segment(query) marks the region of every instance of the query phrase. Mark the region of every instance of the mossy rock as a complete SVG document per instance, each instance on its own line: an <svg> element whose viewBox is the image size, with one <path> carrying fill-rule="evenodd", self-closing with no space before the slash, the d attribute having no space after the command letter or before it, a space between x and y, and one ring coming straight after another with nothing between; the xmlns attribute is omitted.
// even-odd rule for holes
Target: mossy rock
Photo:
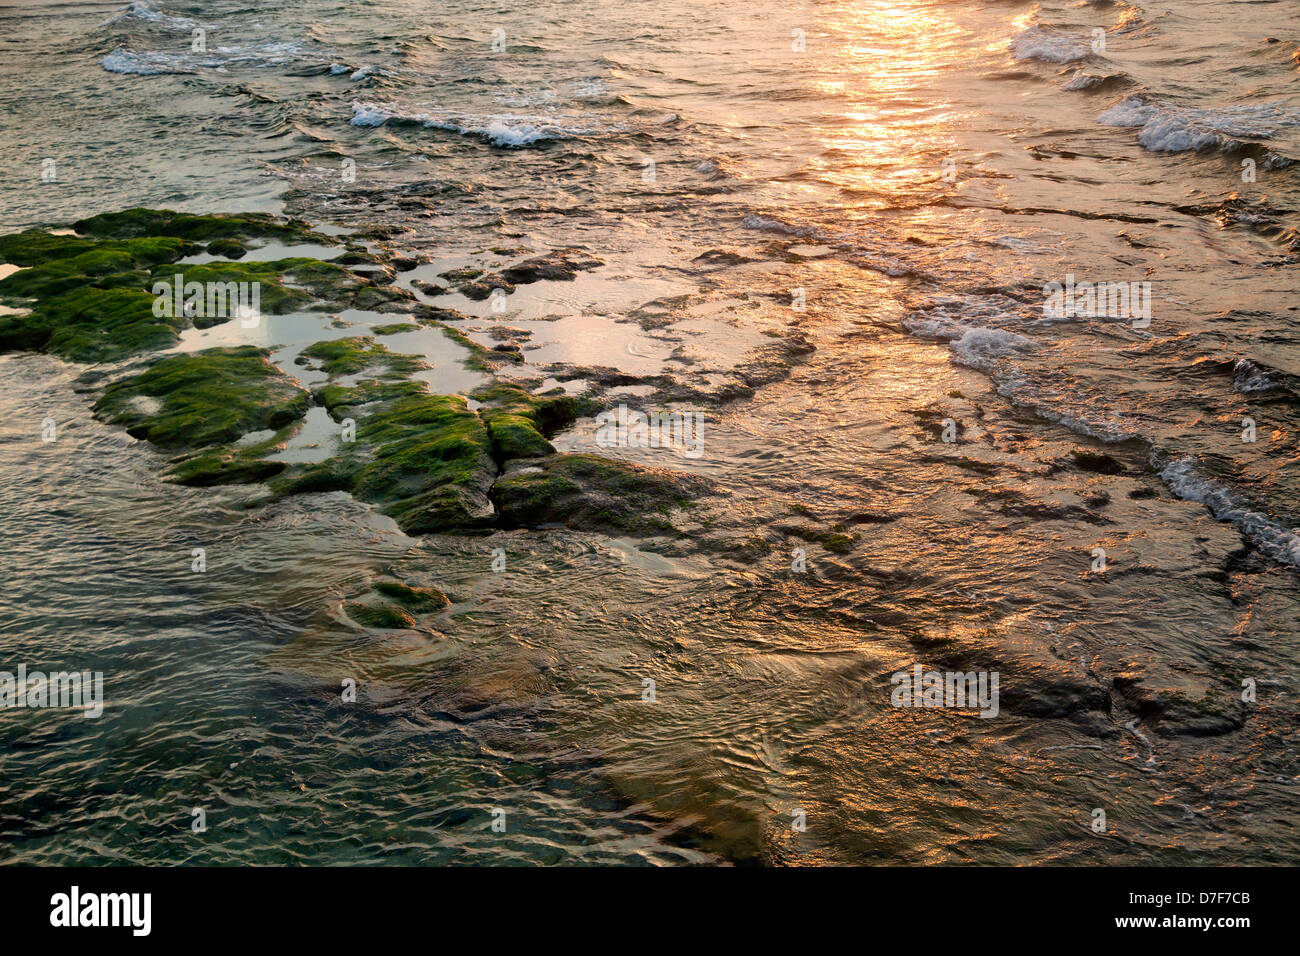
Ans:
<svg viewBox="0 0 1300 956"><path fill-rule="evenodd" d="M396 381L391 391L397 396L357 416L355 441L344 446L343 454L287 475L271 487L282 494L345 489L361 500L374 504L409 534L490 527L493 510L486 494L496 473L488 432L479 416L469 409L463 397L427 394L418 383ZM334 417L350 414L358 392L388 391L376 383L363 383L355 388L317 391L343 403L329 407Z"/></svg>
<svg viewBox="0 0 1300 956"><path fill-rule="evenodd" d="M85 287L38 301L29 314L0 317L0 350L44 350L75 361L90 362L116 361L140 352L170 347L178 340L182 320L154 315L154 296L139 289Z"/></svg>
<svg viewBox="0 0 1300 956"><path fill-rule="evenodd" d="M835 553L842 554L850 552L857 541L857 536L843 531L843 525L836 525L829 530L801 525L779 525L776 530L792 535L807 541L819 544L826 550Z"/></svg>
<svg viewBox="0 0 1300 956"><path fill-rule="evenodd" d="M46 350L72 360L88 362L114 361L142 351L174 345L182 320L154 314L154 296L145 290L150 278L146 269L181 258L195 247L174 237L126 240L91 240L32 231L0 237L0 258L26 267L0 281L0 297L13 301L36 299L28 313L0 317L0 350Z"/></svg>
<svg viewBox="0 0 1300 956"><path fill-rule="evenodd" d="M276 431L271 437L250 445L227 446L205 449L195 454L185 455L173 460L167 475L169 479L190 486L207 486L264 482L282 473L288 467L284 462L268 460L264 457L270 452L284 447L287 440L300 425L299 420Z"/></svg>
<svg viewBox="0 0 1300 956"><path fill-rule="evenodd" d="M242 243L234 239L220 239L209 242L205 251L211 255L231 259L242 259L248 252L248 248Z"/></svg>
<svg viewBox="0 0 1300 956"><path fill-rule="evenodd" d="M441 485L460 485L486 491L495 472L487 431L482 422L461 396L424 395L402 398L358 421L357 440L374 449L374 458L358 470L354 488L364 499L372 501L405 498L426 493Z"/></svg>
<svg viewBox="0 0 1300 956"><path fill-rule="evenodd" d="M375 591L400 604L407 609L417 613L428 613L442 610L450 605L450 600L439 589L412 587L401 582L384 580L377 582L374 586Z"/></svg>
<svg viewBox="0 0 1300 956"><path fill-rule="evenodd" d="M820 539L820 542L827 551L840 554L847 553L851 550L855 541L854 536L843 533L829 533Z"/></svg>
<svg viewBox="0 0 1300 956"><path fill-rule="evenodd" d="M0 236L0 261L26 267L35 266L53 260L68 259L94 250L99 241L70 235L57 235L41 230L32 229L17 233Z"/></svg>
<svg viewBox="0 0 1300 956"><path fill-rule="evenodd" d="M178 274L186 284L193 282L218 284L241 283L257 284L260 311L281 314L304 309L318 302L326 301L333 307L343 307L363 281L349 271L331 263L309 258L297 257L282 260L237 262L216 261L200 264L171 264L154 269L148 283L151 289L154 283L173 283Z"/></svg>
<svg viewBox="0 0 1300 956"><path fill-rule="evenodd" d="M394 353L365 336L357 336L317 342L303 349L300 355L305 358L318 360L320 369L331 376L342 375L354 375L375 367L382 367L393 373L408 373L431 367L417 356Z"/></svg>
<svg viewBox="0 0 1300 956"><path fill-rule="evenodd" d="M494 455L498 461L521 458L544 457L555 453L554 447L540 434L534 422L524 415L490 410L483 412L482 417L487 424Z"/></svg>
<svg viewBox="0 0 1300 956"><path fill-rule="evenodd" d="M109 240L101 241L79 240L69 243L66 237L37 232L0 237L0 259L26 268L0 281L0 294L8 297L37 298L57 295L89 284L102 287L126 285L129 280L138 286L143 285L144 270L180 259L198 248L182 240L171 238L146 238L123 241Z"/></svg>
<svg viewBox="0 0 1300 956"><path fill-rule="evenodd" d="M269 351L251 346L215 349L164 358L143 372L110 385L94 406L95 413L108 422L124 426L131 435L168 448L197 448L228 443L249 432L269 428L278 429L303 416L309 404L308 393L266 359Z"/></svg>
<svg viewBox="0 0 1300 956"><path fill-rule="evenodd" d="M134 210L78 223L100 238L58 235L36 230L0 237L0 259L26 267L0 281L0 296L11 301L36 300L28 313L0 317L0 350L45 350L79 362L108 362L173 345L188 320L183 316L156 314L154 289L158 283L204 283L208 289L233 283L256 283L260 310L277 314L318 305L323 300L333 307L377 307L389 305L401 294L376 288L368 281L335 264L299 257L272 262L181 264L177 261L200 248L190 238L207 239L211 232L236 228L223 217L181 217L175 213ZM137 226L162 223L173 231L168 234L143 234ZM261 217L252 217L253 235L268 234L269 225ZM301 238L296 227L283 226L277 234ZM220 223L201 227L201 220L221 219ZM208 248L222 248L220 238ZM211 322L228 319L224 314Z"/></svg>
<svg viewBox="0 0 1300 956"><path fill-rule="evenodd" d="M268 214L258 213L203 215L191 214L162 209L133 208L99 215L76 221L73 228L82 235L118 239L152 236L167 236L199 241L260 238L334 245L337 239L312 231L306 223L294 220L284 220Z"/></svg>
<svg viewBox="0 0 1300 956"><path fill-rule="evenodd" d="M216 451L185 458L175 464L169 471L169 478L180 484L202 487L230 484L247 484L263 482L283 472L286 466L283 462L265 460L240 450L222 448Z"/></svg>
<svg viewBox="0 0 1300 956"><path fill-rule="evenodd" d="M362 626L379 629L401 629L413 627L416 621L406 611L388 604L365 604L357 602L349 602L343 606L349 617Z"/></svg>
<svg viewBox="0 0 1300 956"><path fill-rule="evenodd" d="M492 488L492 497L504 527L534 527L547 524L562 524L572 528L591 530L617 529L635 533L659 534L674 530L667 518L672 508L682 506L709 489L705 481L663 470L646 468L589 455L557 455L537 461L537 465L499 479Z"/></svg>
<svg viewBox="0 0 1300 956"><path fill-rule="evenodd" d="M356 407L378 402L389 402L402 398L428 394L422 383L396 378L361 379L353 387L330 383L314 386L313 393L317 402L326 408L332 416L339 420L350 416Z"/></svg>
<svg viewBox="0 0 1300 956"><path fill-rule="evenodd" d="M589 403L565 394L538 397L510 383L492 382L473 391L470 396L481 403L479 413L488 428L496 461L503 463L512 459L542 457L554 454L556 449L544 437L570 424L582 413L593 410Z"/></svg>

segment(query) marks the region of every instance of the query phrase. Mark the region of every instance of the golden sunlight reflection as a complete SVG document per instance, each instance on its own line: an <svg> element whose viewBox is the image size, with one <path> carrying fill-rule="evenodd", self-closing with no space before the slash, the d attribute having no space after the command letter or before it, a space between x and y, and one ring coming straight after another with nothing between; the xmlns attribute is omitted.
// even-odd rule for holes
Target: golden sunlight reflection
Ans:
<svg viewBox="0 0 1300 956"><path fill-rule="evenodd" d="M821 60L814 87L845 104L842 113L824 115L816 132L824 153L811 162L819 178L848 192L852 205L875 208L913 204L937 176L942 158L953 152L952 127L960 114L937 86L938 77L951 64L956 44L966 33L942 7L914 2L879 4L843 4L824 12L828 42L837 45L842 55Z"/></svg>

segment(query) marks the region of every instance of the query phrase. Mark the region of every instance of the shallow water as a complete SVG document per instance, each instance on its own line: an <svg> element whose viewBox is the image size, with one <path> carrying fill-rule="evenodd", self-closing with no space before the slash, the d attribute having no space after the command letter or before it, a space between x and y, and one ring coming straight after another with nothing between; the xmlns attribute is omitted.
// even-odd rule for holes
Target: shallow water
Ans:
<svg viewBox="0 0 1300 956"><path fill-rule="evenodd" d="M3 228L48 225L127 206L282 211L346 230L393 226L395 249L432 258L401 282L574 245L606 261L574 282L520 286L501 312L453 293L422 299L467 313L462 331L488 346L512 329L526 362L511 374L571 382L618 371L629 407L664 373L709 393L727 385L771 336L800 332L816 350L736 401L708 409L702 458L655 448L602 452L710 477L720 492L679 518L685 537L644 541L557 530L415 540L341 493L259 506L257 489L187 489L160 482L161 454L92 419L80 369L42 356L0 356L3 660L104 671L108 709L99 721L51 711L0 714L0 819L7 859L28 862L649 862L1295 863L1298 580L1296 234L1300 10L1278 3L868 2L764 4L537 3L507 16L489 4L307 2L0 5ZM943 656L999 671L1009 703L996 718L889 706L890 674ZM256 340L292 375L302 345L401 321L399 314L269 316L253 338L233 322L187 336L182 349ZM1119 688L1135 678L1166 693L1235 695L1249 678L1260 693L1239 730L1166 735ZM445 589L455 601L430 630L366 631L341 606L385 573ZM1045 315L1043 285L1067 279L1150 283L1151 321ZM380 338L392 349L427 356L433 388L466 392L480 381L450 338L425 330ZM554 440L560 451L598 451L590 419ZM1080 470L1069 456L1075 449L1112 455L1122 473ZM815 541L836 527L855 537L846 552ZM1064 708L1064 699L1093 687L1107 703ZM942 444L928 426L950 417L961 440ZM289 454L311 455L321 436L307 432ZM345 678L362 688L356 705L338 701ZM208 832L190 832L193 808L207 810ZM42 158L56 159L57 182L41 182Z"/></svg>

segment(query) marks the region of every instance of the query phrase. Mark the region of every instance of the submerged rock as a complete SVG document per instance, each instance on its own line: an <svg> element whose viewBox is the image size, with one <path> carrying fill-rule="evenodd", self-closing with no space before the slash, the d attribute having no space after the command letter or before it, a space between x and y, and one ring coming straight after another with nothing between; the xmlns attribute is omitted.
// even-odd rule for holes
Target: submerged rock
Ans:
<svg viewBox="0 0 1300 956"><path fill-rule="evenodd" d="M579 271L595 269L604 264L602 260L575 249L553 251L546 255L528 259L500 271L500 277L507 282L515 285L532 283L545 280L554 281L573 281Z"/></svg>
<svg viewBox="0 0 1300 956"><path fill-rule="evenodd" d="M72 226L80 235L121 239L151 236L167 236L199 241L230 239L261 238L327 245L336 245L336 238L312 231L307 223L296 220L287 220L263 213L200 215L143 208L134 208L118 212L106 213L77 221Z"/></svg>
<svg viewBox="0 0 1300 956"><path fill-rule="evenodd" d="M366 604L358 602L349 602L344 605L344 609L351 619L362 626L380 629L401 629L413 627L416 621L406 611L388 604Z"/></svg>
<svg viewBox="0 0 1300 956"><path fill-rule="evenodd" d="M413 587L397 581L379 581L374 586L375 591L395 601L410 610L419 613L427 613L441 610L449 606L451 602L446 595L434 588Z"/></svg>
<svg viewBox="0 0 1300 956"><path fill-rule="evenodd" d="M530 527L555 523L578 529L599 530L614 528L632 533L659 534L675 532L669 518L672 508L682 506L709 489L706 481L660 469L652 469L589 455L558 455L536 461L533 466L501 478L491 490L504 527Z"/></svg>

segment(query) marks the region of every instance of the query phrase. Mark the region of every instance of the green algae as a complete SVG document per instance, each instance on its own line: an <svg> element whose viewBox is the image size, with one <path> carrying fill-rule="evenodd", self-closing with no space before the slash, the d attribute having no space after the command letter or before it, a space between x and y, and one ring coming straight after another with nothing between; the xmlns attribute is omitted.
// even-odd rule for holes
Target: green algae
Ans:
<svg viewBox="0 0 1300 956"><path fill-rule="evenodd" d="M408 373L429 368L428 363L413 355L394 353L365 336L357 336L317 342L301 351L300 357L318 360L320 369L331 376L358 374L369 369L380 367L387 369L391 373Z"/></svg>
<svg viewBox="0 0 1300 956"><path fill-rule="evenodd" d="M282 427L304 415L309 403L308 393L266 359L269 351L251 346L212 349L188 355L177 355L160 360L145 371L109 385L94 407L95 413L108 422L125 427L129 434L167 448L198 448L231 442L251 431Z"/></svg>
<svg viewBox="0 0 1300 956"><path fill-rule="evenodd" d="M413 587L397 581L378 581L374 586L375 591L396 602L411 611L418 613L428 613L442 610L449 606L451 602L445 594L434 588Z"/></svg>
<svg viewBox="0 0 1300 956"><path fill-rule="evenodd" d="M27 267L39 265L50 260L67 259L95 249L100 244L95 240L66 235L57 235L41 230L32 230L0 236L0 257L4 262Z"/></svg>
<svg viewBox="0 0 1300 956"><path fill-rule="evenodd" d="M484 424L460 396L434 395L410 388L420 383L396 382L401 388L395 398L377 404L356 422L355 441L344 445L344 453L300 470L272 486L280 494L343 489L395 519L403 530L412 533L484 526L492 511L486 495L496 471L490 452L490 440ZM364 385L352 388L335 387L330 397L336 402L329 412L337 417L341 409L362 403L354 393Z"/></svg>
<svg viewBox="0 0 1300 956"><path fill-rule="evenodd" d="M357 602L349 602L344 605L344 609L353 620L365 627L380 629L401 629L413 627L416 621L406 611L388 604L365 604Z"/></svg>
<svg viewBox="0 0 1300 956"><path fill-rule="evenodd" d="M313 395L318 404L322 405L337 420L353 416L358 407L381 402L390 402L402 398L428 394L422 383L391 377L378 379L362 379L352 386L344 386L333 382L313 387Z"/></svg>
<svg viewBox="0 0 1300 956"><path fill-rule="evenodd" d="M275 432L271 437L249 445L225 446L204 449L194 454L186 454L172 460L167 475L169 479L181 484L193 486L210 486L226 484L247 484L264 482L284 471L286 463L264 458L269 452L283 448L287 440L300 426L301 421L297 420Z"/></svg>
<svg viewBox="0 0 1300 956"><path fill-rule="evenodd" d="M545 436L571 423L584 412L593 410L594 406L565 393L542 396L533 395L514 385L497 381L482 386L471 393L471 397L482 404L478 412L488 428L496 460L502 463L512 459L551 456L556 452Z"/></svg>
<svg viewBox="0 0 1300 956"><path fill-rule="evenodd" d="M173 283L178 274L184 283L256 283L259 291L259 306L262 311L279 314L306 309L324 300L331 308L342 307L339 303L350 305L360 293L370 289L366 281L338 265L311 258L297 257L282 260L234 262L218 261L200 264L170 264L153 270L149 283L150 287L156 282Z"/></svg>
<svg viewBox="0 0 1300 956"><path fill-rule="evenodd" d="M275 314L318 306L325 299L328 307L391 308L407 300L409 292L380 286L336 264L300 257L268 262L182 264L177 261L201 248L189 240L225 232L293 238L304 238L296 228L274 231L261 218L183 217L173 213L133 210L126 220L95 218L77 224L96 237L57 235L36 229L0 237L0 260L23 267L0 281L0 298L22 306L33 300L27 313L4 316L0 323L0 350L44 350L75 361L106 362L173 345L187 320L182 316L155 313L155 284L180 281L228 288L230 283L248 283L256 288L258 308ZM163 222L172 232L146 235L129 223ZM235 240L225 240L227 252L235 252ZM190 220L221 219L205 225ZM229 316L211 316L208 321L224 321Z"/></svg>
<svg viewBox="0 0 1300 956"><path fill-rule="evenodd" d="M34 300L28 313L0 317L0 350L46 350L66 358L88 362L114 361L142 351L168 347L176 342L181 320L154 315L154 296L145 290L150 278L147 269L182 257L193 248L181 239L169 238L98 241L31 231L0 237L0 259L26 267L0 280L0 297L12 302Z"/></svg>
<svg viewBox="0 0 1300 956"><path fill-rule="evenodd" d="M492 372L496 366L488 360L493 354L491 350L475 342L461 331L438 320L424 317L427 313L419 313L426 324L433 325L442 329L443 333L450 339L467 350L471 354L461 361L464 367L475 371Z"/></svg>
<svg viewBox="0 0 1300 956"><path fill-rule="evenodd" d="M491 493L504 527L533 527L544 524L563 524L577 529L602 530L613 528L634 533L662 534L675 530L668 519L671 508L681 507L706 489L704 481L664 470L643 467L590 455L570 454L539 460L536 466L498 480Z"/></svg>
<svg viewBox="0 0 1300 956"><path fill-rule="evenodd" d="M248 247L236 239L217 239L208 243L206 250L208 254L230 259L240 259L248 253Z"/></svg>
<svg viewBox="0 0 1300 956"><path fill-rule="evenodd" d="M0 350L45 350L72 360L86 362L115 361L140 352L170 347L178 340L182 319L154 316L154 296L139 289L84 287L38 301L28 314L0 317Z"/></svg>
<svg viewBox="0 0 1300 956"><path fill-rule="evenodd" d="M547 437L596 406L557 390L542 397L500 381L475 390L476 411L460 396L434 395L410 374L429 367L420 357L390 352L367 335L318 342L302 351L299 361L316 363L331 379L308 392L268 361L269 351L247 345L165 357L107 387L94 407L97 416L163 448L184 452L169 463L168 479L190 485L267 482L275 495L344 490L395 519L407 533L483 530L551 523L656 533L673 530L667 515L703 488L693 479L589 456L556 454ZM393 273L382 258L357 248L333 262L301 257L270 261L179 262L200 249L231 260L247 255L249 238L336 244L305 225L264 215L198 216L163 210L134 209L80 220L76 236L33 230L0 237L0 260L22 267L0 282L0 299L31 305L27 313L0 316L0 350L42 350L81 362L111 362L174 346L191 319L157 307L154 285L256 283L259 309L271 313L352 308L413 313L422 326L436 326L471 353L464 365L484 371L521 356L487 350L444 321L455 314L414 303L410 292L383 284ZM335 455L317 464L290 464L265 458L290 438L314 398L337 421L356 426ZM444 608L448 599L438 591L381 581L376 590L399 605L424 612ZM410 622L401 608L357 605L373 618ZM371 335L399 334L419 327L404 321L373 329ZM247 434L267 430L273 435L253 444L238 443ZM345 385L335 378L370 376ZM227 321L221 315L192 321Z"/></svg>
<svg viewBox="0 0 1300 956"><path fill-rule="evenodd" d="M165 236L200 241L259 238L327 245L333 245L338 241L332 237L312 231L307 223L295 220L283 220L269 214L258 213L203 215L190 214L167 210L134 208L117 212L107 213L76 221L72 227L80 234L93 237L123 239L150 236Z"/></svg>
<svg viewBox="0 0 1300 956"><path fill-rule="evenodd" d="M197 248L182 240L171 238L149 238L126 240L59 242L70 237L29 232L0 238L0 260L27 267L0 281L0 296L34 298L56 295L87 285L104 286L104 279L115 285L126 285L127 279L140 280L144 270L180 259Z"/></svg>

